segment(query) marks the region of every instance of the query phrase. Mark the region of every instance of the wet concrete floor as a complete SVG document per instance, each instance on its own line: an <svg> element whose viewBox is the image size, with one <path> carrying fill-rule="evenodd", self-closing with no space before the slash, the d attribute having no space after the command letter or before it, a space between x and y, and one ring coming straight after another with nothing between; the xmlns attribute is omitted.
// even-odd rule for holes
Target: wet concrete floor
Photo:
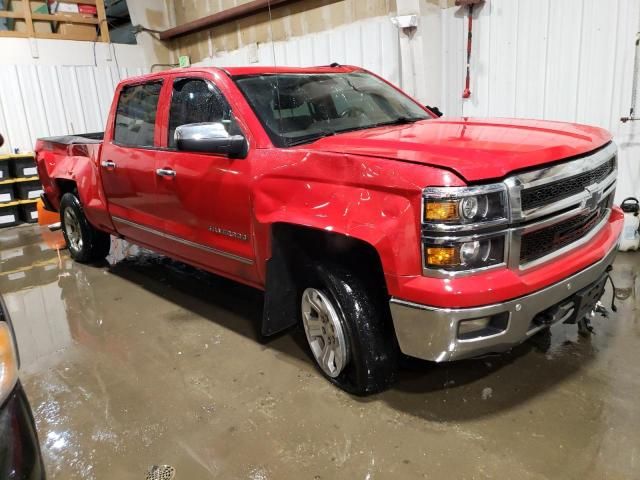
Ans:
<svg viewBox="0 0 640 480"><path fill-rule="evenodd" d="M440 366L416 363L403 370L399 383L389 392L363 399L340 392L320 377L311 363L300 332L265 341L259 338L262 293L193 269L115 240L109 262L92 267L73 263L65 252L50 248L39 227L20 227L0 232L0 288L12 315L22 358L21 377L33 407L50 479L143 479L151 465L173 465L177 479L411 479L415 478L640 479L640 317L640 254L619 254L615 268L619 312L608 319L596 318L593 338L578 337L575 326L561 326L506 355Z"/></svg>

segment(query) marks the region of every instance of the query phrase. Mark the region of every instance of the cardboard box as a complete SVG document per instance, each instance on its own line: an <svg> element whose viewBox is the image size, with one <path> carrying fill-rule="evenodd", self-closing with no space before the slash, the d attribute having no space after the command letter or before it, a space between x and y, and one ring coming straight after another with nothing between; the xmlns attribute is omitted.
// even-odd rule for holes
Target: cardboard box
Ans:
<svg viewBox="0 0 640 480"><path fill-rule="evenodd" d="M79 6L76 4L61 2L53 1L49 0L49 8L51 13L79 13Z"/></svg>
<svg viewBox="0 0 640 480"><path fill-rule="evenodd" d="M60 22L58 28L58 33L65 35L70 35L74 36L76 40L97 41L99 38L97 31L96 25L86 24L77 24Z"/></svg>
<svg viewBox="0 0 640 480"><path fill-rule="evenodd" d="M51 22L47 21L33 21L34 31L37 33L52 33L52 29ZM9 26L9 29L18 32L27 32L27 26L24 20L16 19L8 22ZM46 1L30 1L32 12L37 13L46 12L48 7ZM24 12L22 0L10 0L8 4L10 12L22 13Z"/></svg>
<svg viewBox="0 0 640 480"><path fill-rule="evenodd" d="M89 5L81 4L79 5L78 6L80 15L81 14L88 15L97 16L97 7L94 5Z"/></svg>

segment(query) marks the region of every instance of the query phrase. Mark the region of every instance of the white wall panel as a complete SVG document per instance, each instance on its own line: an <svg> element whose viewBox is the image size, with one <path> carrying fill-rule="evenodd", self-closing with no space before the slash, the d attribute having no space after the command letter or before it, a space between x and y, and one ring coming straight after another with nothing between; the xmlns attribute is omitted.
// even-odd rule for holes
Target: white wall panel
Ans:
<svg viewBox="0 0 640 480"><path fill-rule="evenodd" d="M597 125L610 130L619 146L620 173L617 200L629 195L640 196L640 122L623 125L619 118L628 114L631 98L635 37L640 28L640 2L633 0L490 0L478 12L473 24L472 79L472 98L461 101L466 47L466 9L453 8L443 11L444 56L443 62L445 114L453 115L540 118Z"/></svg>
<svg viewBox="0 0 640 480"><path fill-rule="evenodd" d="M302 66L325 65L335 62L363 66L397 84L400 82L398 31L387 17L379 17L342 26L330 31L305 35L280 42L261 44L257 46L258 53L257 58L253 58L256 46L247 46L231 52L223 52L197 63L197 65L214 66L275 65L273 52L275 48L276 66Z"/></svg>
<svg viewBox="0 0 640 480"><path fill-rule="evenodd" d="M35 140L41 137L103 130L115 87L120 80L147 71L141 50L137 46L94 44L90 42L72 42L56 40L37 40L33 45L26 39L2 38L0 42L0 131L4 134L6 141L0 152L9 152L17 148L21 151L29 151L34 148Z"/></svg>
<svg viewBox="0 0 640 480"><path fill-rule="evenodd" d="M513 33L516 39L514 52L515 58L515 69L513 77L515 91L513 95L514 99L514 110L512 114L517 117L528 116L541 119L544 115L544 96L546 80L546 69L538 67L547 63L548 52L546 46L546 39L548 35L548 20L550 0L523 0L518 4L517 13L517 21L513 24L517 27ZM541 18L541 22L532 22L531 17L537 15ZM546 48L541 48L542 44Z"/></svg>
<svg viewBox="0 0 640 480"><path fill-rule="evenodd" d="M39 78L39 82L42 98L42 110L46 116L48 128L48 135L54 136L63 134L67 129L67 122L60 88L58 82L56 68L52 66L41 66L36 69Z"/></svg>
<svg viewBox="0 0 640 480"><path fill-rule="evenodd" d="M16 147L22 151L29 151L33 149L37 138L46 136L103 131L117 81L124 78L145 73L143 68L128 68L80 66L5 65L0 68L0 106L2 110L0 117L0 130L6 134L6 144L1 151L13 151Z"/></svg>
<svg viewBox="0 0 640 480"><path fill-rule="evenodd" d="M0 71L0 103L3 113L4 123L3 130L6 134L4 143L22 145L30 145L31 134L29 128L23 97L23 92L20 85L17 67L2 67Z"/></svg>
<svg viewBox="0 0 640 480"><path fill-rule="evenodd" d="M450 8L443 10L442 41L443 50L442 73L442 99L439 108L449 116L461 116L463 107L462 95L464 87L464 79L466 60L466 45L464 36L466 32L461 9Z"/></svg>

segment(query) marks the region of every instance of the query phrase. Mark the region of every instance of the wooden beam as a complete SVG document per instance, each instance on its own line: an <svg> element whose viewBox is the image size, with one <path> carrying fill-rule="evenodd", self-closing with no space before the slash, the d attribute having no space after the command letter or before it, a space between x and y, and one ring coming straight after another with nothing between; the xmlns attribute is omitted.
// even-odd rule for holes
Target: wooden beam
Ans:
<svg viewBox="0 0 640 480"><path fill-rule="evenodd" d="M107 20L106 13L104 5L104 0L96 0L97 13L99 24L101 38L102 42L109 43L110 39Z"/></svg>
<svg viewBox="0 0 640 480"><path fill-rule="evenodd" d="M9 11L0 11L0 18L1 18L25 19L25 15L22 13Z"/></svg>
<svg viewBox="0 0 640 480"><path fill-rule="evenodd" d="M32 13L31 9L30 0L23 0L23 10L27 31L28 36L33 37L34 35L34 28L32 20Z"/></svg>
<svg viewBox="0 0 640 480"><path fill-rule="evenodd" d="M98 41L98 35L96 32L96 39L88 40L86 36L81 34L77 34L69 33L65 34L57 33L52 33L36 32L34 35L35 38L45 39L64 40L89 41Z"/></svg>
<svg viewBox="0 0 640 480"><path fill-rule="evenodd" d="M94 17L88 16L84 16L80 14L73 14L69 13L61 14L40 14L32 13L32 20L53 21L64 23L89 24L98 25L98 19Z"/></svg>
<svg viewBox="0 0 640 480"><path fill-rule="evenodd" d="M0 37L19 38L27 38L30 36L25 32L19 32L6 30L2 30L1 32L0 30Z"/></svg>
<svg viewBox="0 0 640 480"><path fill-rule="evenodd" d="M159 36L160 40L169 40L205 29L214 27L218 25L259 13L274 7L284 5L295 0L253 0L183 24L164 31L160 32Z"/></svg>

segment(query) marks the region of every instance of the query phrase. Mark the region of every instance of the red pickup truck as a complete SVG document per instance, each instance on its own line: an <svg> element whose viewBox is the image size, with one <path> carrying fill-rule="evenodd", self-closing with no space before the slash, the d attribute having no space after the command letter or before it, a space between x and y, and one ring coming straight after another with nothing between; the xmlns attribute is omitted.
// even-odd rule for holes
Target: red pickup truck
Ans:
<svg viewBox="0 0 640 480"><path fill-rule="evenodd" d="M107 255L112 234L179 260L265 291L262 332L266 337L301 323L313 356L323 374L342 389L361 395L383 390L393 382L401 353L439 363L507 350L557 322L575 323L592 311L603 292L624 218L613 202L617 171L617 150L606 130L587 126L535 120L440 118L388 82L361 68L336 65L313 68L200 68L178 69L125 80L117 87L105 133L43 139L37 143L37 162L47 208L60 212L62 227L72 258L85 263Z"/></svg>

